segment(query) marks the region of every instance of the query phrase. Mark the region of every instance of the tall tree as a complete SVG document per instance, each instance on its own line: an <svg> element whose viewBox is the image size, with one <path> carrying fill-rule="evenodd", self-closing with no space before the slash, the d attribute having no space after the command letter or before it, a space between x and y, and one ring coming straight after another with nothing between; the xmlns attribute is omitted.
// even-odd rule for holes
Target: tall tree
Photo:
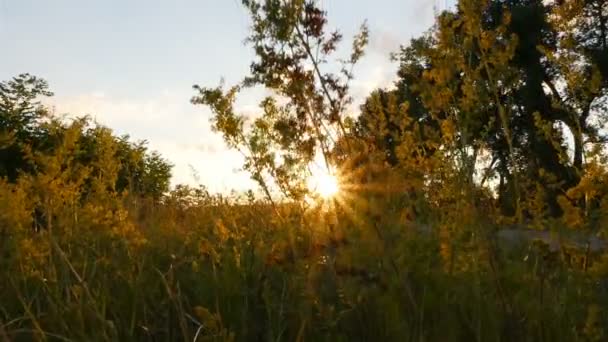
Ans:
<svg viewBox="0 0 608 342"><path fill-rule="evenodd" d="M10 181L14 181L20 171L31 171L33 167L30 153L31 149L39 147L42 143L44 131L39 128L40 119L48 115L48 110L40 103L40 97L50 96L54 95L48 89L48 85L46 81L29 74L21 74L8 81L0 82L0 177L7 177Z"/></svg>
<svg viewBox="0 0 608 342"><path fill-rule="evenodd" d="M271 197L269 184L273 183L288 197L301 198L307 190L303 181L309 165L319 152L325 158L324 167L332 168L332 147L346 132L347 109L352 100L349 95L349 84L353 77L353 68L363 55L368 38L367 25L362 25L360 32L355 36L350 56L337 60L334 55L343 37L338 31L330 32L327 27L326 14L315 0L257 0L242 0L252 19L251 33L247 41L255 51L255 59L251 65L251 73L240 85L225 91L221 88L205 88L194 86L198 93L191 101L195 104L204 104L210 106L215 115L212 120L214 128L221 132L229 145L242 151L246 158L245 167L265 191L267 196ZM237 112L233 105L238 92L242 87L263 86L273 92L273 96L266 98L260 105L261 113L249 128L245 123L245 116Z"/></svg>
<svg viewBox="0 0 608 342"><path fill-rule="evenodd" d="M74 161L74 168L90 168L90 178L104 179L106 190L122 192L126 190L137 196L151 197L158 200L169 188L169 181L171 177L171 165L157 153L148 150L145 142L133 143L127 137L116 137L110 129L93 123L87 117L74 119L71 123L67 123L53 116L41 101L42 97L52 96L46 81L30 74L21 74L8 81L0 82L0 177L6 177L9 182L15 183L20 176L46 172L41 169L41 161L63 153L63 157ZM69 153L62 150L66 145L77 144L69 149ZM88 179L84 184L92 184L94 180Z"/></svg>
<svg viewBox="0 0 608 342"><path fill-rule="evenodd" d="M378 91L370 97L362 109L360 127L374 121L385 123L390 135L381 129L367 130L367 134L378 135L374 143L387 151L389 162L396 164L396 147L403 132L397 123L403 120L403 113L416 123L439 123L429 127L440 127L447 118L455 125L458 144L462 150L487 151L493 156L487 175L496 171L499 176L498 191L504 211L514 214L518 211L519 203L531 191L542 197L548 214L557 215L561 212L557 199L577 183L584 173L585 144L604 142L601 132L604 122L606 100L605 51L606 1L569 1L545 2L522 0L460 0L455 12L446 12L440 16L428 39L415 39L398 54L401 65L396 91ZM406 103L410 110L402 112L388 110L389 93L397 97L397 104ZM572 137L572 158L568 157L568 131ZM380 102L383 111L372 110Z"/></svg>

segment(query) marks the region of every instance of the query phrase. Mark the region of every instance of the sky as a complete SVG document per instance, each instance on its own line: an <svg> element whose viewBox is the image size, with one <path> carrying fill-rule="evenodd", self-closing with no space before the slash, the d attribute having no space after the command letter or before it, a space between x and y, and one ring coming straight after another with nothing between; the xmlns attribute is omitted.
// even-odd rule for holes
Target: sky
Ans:
<svg viewBox="0 0 608 342"><path fill-rule="evenodd" d="M253 55L250 48L243 43L249 28L247 13L237 0L0 0L0 80L7 80L18 74L27 72L46 79L55 95L46 102L57 115L79 116L90 115L98 122L113 129L116 134L128 134L135 140L147 139L150 149L158 151L174 165L172 184L203 184L213 191L244 190L252 185L248 175L240 169L242 161L238 152L227 149L220 135L212 132L209 123L211 113L207 108L190 104L189 100L195 94L191 85L217 86L222 78L229 85L239 82L247 73ZM370 27L370 42L365 57L357 67L352 87L354 99L363 99L372 89L389 86L394 80L397 66L389 61L389 54L432 26L435 0L320 0L321 5L328 13L330 26L339 29L347 39L352 36L365 19ZM239 99L238 106L244 110L255 110L260 93L249 92Z"/></svg>

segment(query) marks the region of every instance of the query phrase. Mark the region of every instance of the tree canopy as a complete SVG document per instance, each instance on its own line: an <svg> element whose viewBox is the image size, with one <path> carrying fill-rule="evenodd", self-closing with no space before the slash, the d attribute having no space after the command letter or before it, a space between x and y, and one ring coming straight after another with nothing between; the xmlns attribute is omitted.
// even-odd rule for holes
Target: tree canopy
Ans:
<svg viewBox="0 0 608 342"><path fill-rule="evenodd" d="M72 167L86 169L87 174L85 184L89 184L95 179L104 179L110 189L120 192L126 191L135 196L151 197L157 200L168 190L171 173L171 165L157 153L149 151L145 141L132 143L128 136L116 137L110 129L93 123L88 117L77 118L68 123L52 115L40 99L52 95L45 80L29 74L22 74L0 84L0 176L13 183L17 182L20 177L27 175L31 176L47 171L42 161L51 158L60 158L59 163L66 163L67 159L74 161ZM63 150L68 143L72 144L67 152Z"/></svg>

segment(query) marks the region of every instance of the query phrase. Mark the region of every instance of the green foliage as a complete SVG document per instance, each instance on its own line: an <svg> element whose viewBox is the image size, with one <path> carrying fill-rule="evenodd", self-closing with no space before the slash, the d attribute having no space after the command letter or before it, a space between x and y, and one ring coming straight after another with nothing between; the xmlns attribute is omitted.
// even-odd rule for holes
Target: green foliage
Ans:
<svg viewBox="0 0 608 342"><path fill-rule="evenodd" d="M42 118L48 116L48 112L37 99L41 96L52 96L45 81L29 74L21 74L8 81L0 83L0 177L7 177L13 181L17 178L17 174L22 170L30 172L33 168L30 153L31 149L42 148L45 137L45 130L37 129Z"/></svg>
<svg viewBox="0 0 608 342"><path fill-rule="evenodd" d="M229 146L239 149L246 157L245 169L251 172L252 178L262 186L267 196L272 200L269 188L273 185L279 188L282 195L300 201L305 195L304 180L308 174L307 169L317 153L323 155L325 166L329 169L334 147L339 138L347 136L345 121L348 114L346 110L352 99L349 95L349 83L353 78L353 68L362 57L368 41L368 30L366 24L362 25L359 33L354 37L350 57L337 60L334 55L343 36L337 31L328 32L326 14L315 1L282 1L278 0L250 1L243 0L243 5L248 9L252 22L251 33L247 40L254 50L256 58L251 65L251 74L244 79L241 85L229 89L194 87L198 94L192 98L192 103L208 105L215 114L212 121L215 130L221 132ZM262 85L273 92L273 96L260 102L261 115L247 126L245 116L235 111L233 105L240 88ZM340 71L331 72L332 68Z"/></svg>
<svg viewBox="0 0 608 342"><path fill-rule="evenodd" d="M461 163L468 166L469 171L485 169L482 173L483 184L494 179L499 183L496 190L503 213L510 215L528 215L524 199L535 191L547 204L547 215L560 216L558 197L579 182L585 171L583 159L590 145L603 142L602 129L605 123L606 78L601 71L601 64L586 45L591 39L600 51L606 34L601 21L586 20L591 12L606 18L605 6L599 3L570 1L559 4L515 1L460 1L456 12L447 12L439 16L436 26L428 36L414 40L396 56L401 65L396 90L380 91L369 98L359 119L359 126L373 128L358 130L363 137L374 137L370 142L379 149L386 151L388 160L394 166L397 162L396 150L406 132L419 131L418 142L427 144L435 132L452 134L463 156L469 154ZM490 155L490 166L477 166L480 154ZM567 134L573 136L572 157L568 157Z"/></svg>
<svg viewBox="0 0 608 342"><path fill-rule="evenodd" d="M138 196L151 197L157 200L169 189L169 182L171 175L171 165L156 152L149 152L145 142L133 143L128 140L128 136L116 138L108 128L92 124L89 118L78 118L67 124L49 114L49 110L40 103L39 96L52 96L45 81L27 74L22 74L9 81L0 83L0 162L0 177L5 177L12 183L17 182L20 176L34 176L47 172L45 163L51 159L73 164L58 166L61 170L79 168L92 179L82 180L82 185L94 183L93 178L104 179L109 190L121 192L126 191Z"/></svg>

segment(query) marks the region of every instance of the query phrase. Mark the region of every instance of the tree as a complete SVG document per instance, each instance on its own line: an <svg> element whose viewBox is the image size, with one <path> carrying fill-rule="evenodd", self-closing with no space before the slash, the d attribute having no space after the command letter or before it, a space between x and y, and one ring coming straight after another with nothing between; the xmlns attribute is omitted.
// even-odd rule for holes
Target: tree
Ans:
<svg viewBox="0 0 608 342"><path fill-rule="evenodd" d="M557 198L576 185L585 172L583 162L586 144L605 141L600 133L603 126L607 89L602 56L605 52L606 3L599 1L572 1L549 3L521 0L463 0L458 2L456 12L443 12L429 37L414 40L396 56L401 64L396 90L375 92L365 103L358 127L364 127L371 122L383 122L387 129L360 129L363 135L374 136L375 145L386 152L391 165L397 164L396 151L404 131L398 123L404 121L404 116L418 127L424 127L441 133L442 123L450 122L455 126L456 141L471 176L478 168L475 156L486 151L492 156L489 166L480 178L485 182L491 174L497 173L499 200L505 213L520 215L520 202L532 192L539 194L547 205L547 213L558 216L561 211ZM572 158L568 157L567 131L571 133L573 144ZM397 98L396 105L388 106L393 97ZM405 104L408 111L394 110Z"/></svg>
<svg viewBox="0 0 608 342"><path fill-rule="evenodd" d="M54 95L48 89L47 81L28 74L21 74L8 81L0 82L0 177L7 177L10 181L14 181L20 171L31 171L33 167L30 153L31 149L41 147L45 132L39 129L40 120L48 115L48 110L40 103L40 97Z"/></svg>
<svg viewBox="0 0 608 342"><path fill-rule="evenodd" d="M150 197L157 200L168 190L171 176L171 165L157 153L149 151L145 142L134 143L130 141L128 136L116 137L109 128L91 122L88 117L76 118L69 123L52 116L39 99L43 96L52 96L46 81L28 74L21 74L8 81L0 83L0 177L5 177L13 184L22 176L45 172L41 160L51 160L60 153L65 162L73 160L70 168L89 169L86 173L89 178L81 184L88 192L95 180L102 180L104 191L128 191L135 196ZM67 152L62 150L67 145L72 146Z"/></svg>
<svg viewBox="0 0 608 342"><path fill-rule="evenodd" d="M258 1L242 0L252 19L252 31L247 41L253 47L256 57L251 66L251 73L241 84L225 91L221 88L206 88L195 86L198 94L192 98L192 103L208 105L214 113L212 120L214 129L222 133L228 145L241 151L246 157L245 169L251 172L252 178L260 184L270 200L272 183L287 197L301 199L307 190L303 181L310 163L318 152L324 157L325 167L333 172L332 149L338 139L347 136L345 121L348 106L352 100L349 95L349 83L353 77L353 68L362 56L368 39L368 31L365 23L354 39L350 56L335 63L329 64L343 36L338 31L328 32L326 14L314 0L262 0ZM248 128L245 122L245 116L236 112L233 106L237 93L244 87L250 87L260 85L273 91L274 95L263 100L260 105L261 113ZM333 68L339 72L326 71Z"/></svg>
<svg viewBox="0 0 608 342"><path fill-rule="evenodd" d="M125 191L134 196L151 198L158 201L169 189L172 165L155 151L148 151L147 141L131 142L128 135L116 137L109 128L97 125L92 126L88 119L84 119L83 134L80 144L79 161L84 165L93 167L93 174L99 177L105 177L110 181L106 186L107 190L116 191L120 193ZM114 164L115 170L110 171L106 168ZM108 178L109 174L113 175Z"/></svg>
<svg viewBox="0 0 608 342"><path fill-rule="evenodd" d="M403 132L416 132L419 142L438 138L439 128L439 122L430 115L422 100L420 91L415 85L422 76L430 61L424 56L424 50L430 48L433 43L433 37L429 36L412 39L409 46L402 48L401 53L394 58L400 62L399 78L395 85L395 89L389 90L378 89L370 94L360 109L361 111L356 123L356 134L359 138L368 140L370 144L386 154L387 162L393 166L397 165L400 159L397 153L398 146L402 143ZM424 155L432 154L433 149L428 145Z"/></svg>

